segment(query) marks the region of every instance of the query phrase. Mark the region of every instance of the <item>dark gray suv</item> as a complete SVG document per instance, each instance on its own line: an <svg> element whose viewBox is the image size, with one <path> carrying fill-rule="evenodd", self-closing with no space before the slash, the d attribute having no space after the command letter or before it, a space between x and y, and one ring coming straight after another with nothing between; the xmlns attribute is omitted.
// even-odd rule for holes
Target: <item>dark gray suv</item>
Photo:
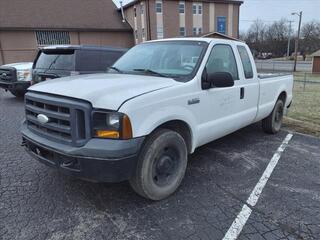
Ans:
<svg viewBox="0 0 320 240"><path fill-rule="evenodd" d="M86 74L104 72L128 50L126 49L109 47L86 45L59 45L55 46L50 46L41 48L38 53L33 65L32 84L51 79L80 74Z"/></svg>

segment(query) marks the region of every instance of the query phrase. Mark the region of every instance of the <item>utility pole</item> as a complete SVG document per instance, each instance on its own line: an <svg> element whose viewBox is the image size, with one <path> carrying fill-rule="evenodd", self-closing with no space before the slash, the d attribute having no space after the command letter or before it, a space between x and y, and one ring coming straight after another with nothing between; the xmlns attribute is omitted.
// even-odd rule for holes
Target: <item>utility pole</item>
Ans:
<svg viewBox="0 0 320 240"><path fill-rule="evenodd" d="M292 13L292 15L298 15L299 17L299 24L297 38L295 44L295 52L294 67L293 71L296 72L297 61L298 55L299 44L300 34L301 25L302 17L303 12L301 11L298 13Z"/></svg>
<svg viewBox="0 0 320 240"><path fill-rule="evenodd" d="M295 22L293 21L287 21L289 22L289 26L288 39L287 55L288 60L290 56L290 48L291 36L292 22Z"/></svg>

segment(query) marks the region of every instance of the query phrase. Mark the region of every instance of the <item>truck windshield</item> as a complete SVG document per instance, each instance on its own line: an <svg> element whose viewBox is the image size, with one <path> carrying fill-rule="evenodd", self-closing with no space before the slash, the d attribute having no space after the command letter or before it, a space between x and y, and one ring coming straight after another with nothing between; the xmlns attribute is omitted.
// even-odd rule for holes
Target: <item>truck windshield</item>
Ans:
<svg viewBox="0 0 320 240"><path fill-rule="evenodd" d="M69 50L71 51L63 51L65 52L57 51L50 51L46 52L42 51L36 61L35 67L36 69L57 70L61 70L72 71L74 70L75 60L75 54L74 50Z"/></svg>
<svg viewBox="0 0 320 240"><path fill-rule="evenodd" d="M141 74L146 75L150 75L173 78L180 81L186 81L191 79L195 74L200 64L206 48L208 44L202 41L188 41L178 40L176 41L166 41L146 43L135 46L130 50L115 63L111 69L111 71L115 71L119 73Z"/></svg>

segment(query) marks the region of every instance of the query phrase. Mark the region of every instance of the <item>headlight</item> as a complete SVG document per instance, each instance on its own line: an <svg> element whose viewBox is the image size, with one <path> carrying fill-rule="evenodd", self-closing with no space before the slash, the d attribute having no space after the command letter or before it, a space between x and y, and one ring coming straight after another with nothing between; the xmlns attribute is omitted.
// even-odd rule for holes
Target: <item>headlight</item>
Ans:
<svg viewBox="0 0 320 240"><path fill-rule="evenodd" d="M112 112L94 111L92 117L93 115L93 131L94 137L100 138L121 139L128 139L132 138L132 129L130 120L128 116L122 113L116 112Z"/></svg>
<svg viewBox="0 0 320 240"><path fill-rule="evenodd" d="M31 81L32 77L31 70L20 70L18 71L17 72L17 80L20 81Z"/></svg>

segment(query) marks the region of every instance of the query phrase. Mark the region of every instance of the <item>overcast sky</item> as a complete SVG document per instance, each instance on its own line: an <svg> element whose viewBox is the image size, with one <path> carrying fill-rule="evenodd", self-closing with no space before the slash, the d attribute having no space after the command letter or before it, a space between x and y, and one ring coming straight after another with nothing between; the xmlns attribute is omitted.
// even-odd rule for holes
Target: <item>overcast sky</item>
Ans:
<svg viewBox="0 0 320 240"><path fill-rule="evenodd" d="M294 12L303 11L303 18L302 23L307 22L312 20L316 20L320 21L320 0L243 0L244 4L241 6L240 13L240 31L248 29L253 21L258 18L266 23L266 24L271 23L276 20L280 20L282 18L286 18L295 21L293 27L297 28L298 22L298 16L291 16L291 13ZM124 5L132 0L123 0ZM114 0L117 4L120 0Z"/></svg>

